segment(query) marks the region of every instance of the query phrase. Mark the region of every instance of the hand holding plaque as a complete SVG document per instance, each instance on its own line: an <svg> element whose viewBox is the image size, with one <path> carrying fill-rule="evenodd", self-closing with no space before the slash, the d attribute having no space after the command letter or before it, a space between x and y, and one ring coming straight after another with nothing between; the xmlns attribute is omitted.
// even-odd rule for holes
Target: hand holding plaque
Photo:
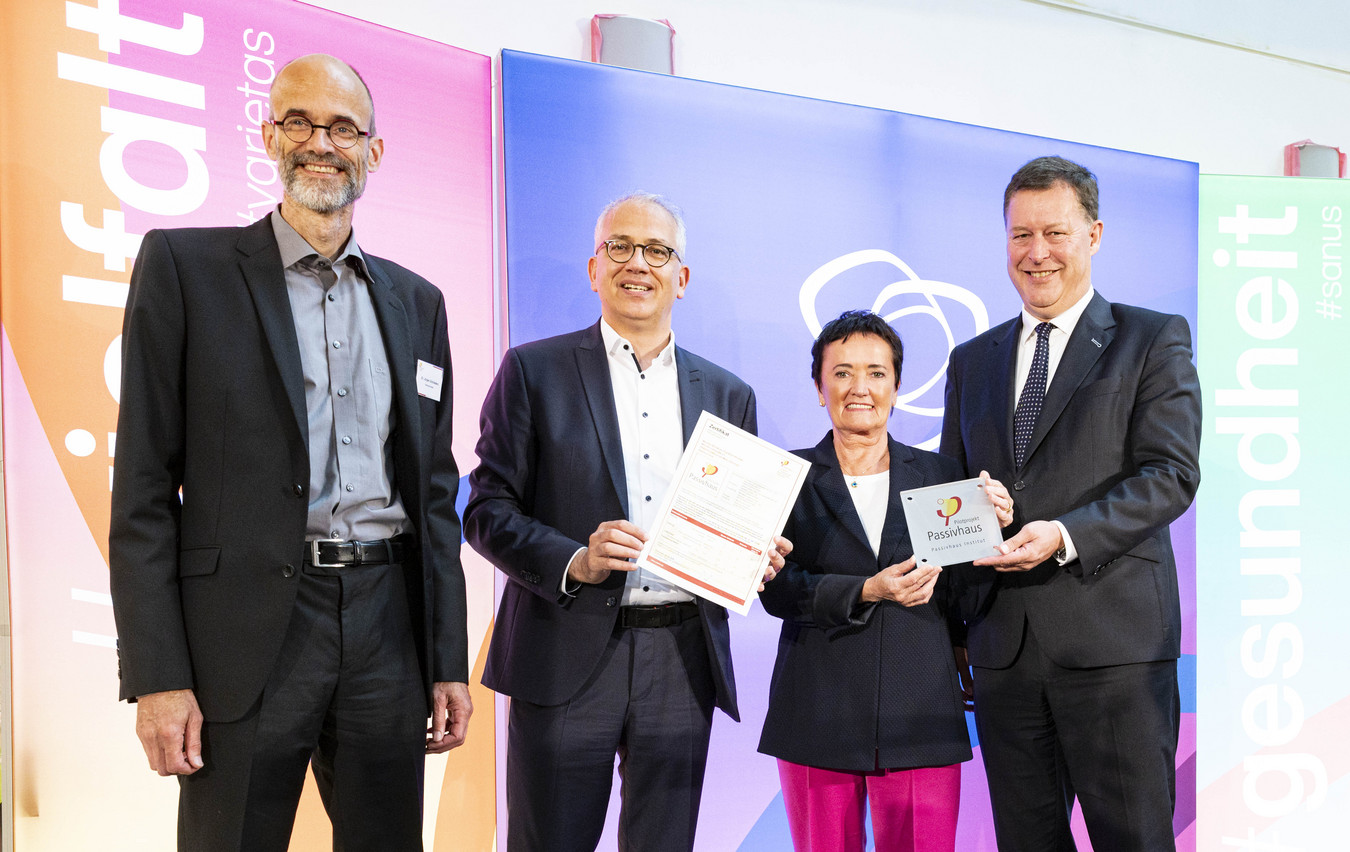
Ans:
<svg viewBox="0 0 1350 852"><path fill-rule="evenodd" d="M903 491L901 497L917 564L944 566L973 561L978 558L998 555L1002 537L999 518L981 478L965 480Z"/></svg>

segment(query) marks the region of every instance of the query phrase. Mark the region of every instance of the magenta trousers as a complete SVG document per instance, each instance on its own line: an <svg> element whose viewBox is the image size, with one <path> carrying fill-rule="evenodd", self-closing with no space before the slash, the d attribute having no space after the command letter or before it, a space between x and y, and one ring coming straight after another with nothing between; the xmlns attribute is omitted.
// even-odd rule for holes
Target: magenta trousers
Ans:
<svg viewBox="0 0 1350 852"><path fill-rule="evenodd" d="M864 808L870 806L876 852L954 852L960 795L960 764L941 767L867 772L836 771L800 765L779 759L778 768L795 852L861 852L865 849Z"/></svg>

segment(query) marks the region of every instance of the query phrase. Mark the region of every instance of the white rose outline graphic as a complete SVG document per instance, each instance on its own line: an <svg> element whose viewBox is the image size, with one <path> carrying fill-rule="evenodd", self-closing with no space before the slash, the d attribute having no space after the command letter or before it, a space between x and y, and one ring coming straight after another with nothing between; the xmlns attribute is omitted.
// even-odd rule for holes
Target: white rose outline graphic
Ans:
<svg viewBox="0 0 1350 852"><path fill-rule="evenodd" d="M946 282L920 278L907 263L891 252L880 249L865 249L846 254L824 264L808 276L799 292L799 305L803 318L814 337L818 337L823 325L818 316L815 303L819 293L834 278L856 267L872 263L886 263L898 269L905 277L887 285L878 292L870 309L893 325L899 320L914 315L929 316L937 322L946 339L947 349L940 368L921 385L898 395L895 404L896 408L911 414L929 417L941 417L942 409L911 404L945 378L950 354L956 343L951 327L936 299L943 298L959 303L969 310L974 321L975 335L989 329L988 313L983 301L975 294L963 287ZM902 295L916 295L923 299L924 304L909 304L888 312L884 308L888 301ZM925 444L937 442L935 438Z"/></svg>

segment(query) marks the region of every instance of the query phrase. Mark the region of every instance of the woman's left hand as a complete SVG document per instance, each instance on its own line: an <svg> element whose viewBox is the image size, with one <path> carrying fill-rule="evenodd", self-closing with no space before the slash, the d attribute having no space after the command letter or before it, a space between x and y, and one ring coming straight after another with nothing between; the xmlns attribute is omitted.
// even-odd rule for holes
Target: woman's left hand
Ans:
<svg viewBox="0 0 1350 852"><path fill-rule="evenodd" d="M1007 488L999 481L991 478L987 471L981 470L980 478L993 505L1001 528L1007 528L1013 521L1013 508L1014 502Z"/></svg>

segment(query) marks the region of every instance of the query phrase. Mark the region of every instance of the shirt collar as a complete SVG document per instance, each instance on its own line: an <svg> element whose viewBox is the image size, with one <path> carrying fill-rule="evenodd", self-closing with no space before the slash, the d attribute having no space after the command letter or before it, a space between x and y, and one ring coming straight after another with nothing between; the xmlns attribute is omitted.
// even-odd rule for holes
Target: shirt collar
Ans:
<svg viewBox="0 0 1350 852"><path fill-rule="evenodd" d="M1057 316L1049 320L1056 329L1061 331L1070 336L1096 291L1090 286L1087 292L1074 304ZM1043 321L1030 314L1024 307L1021 316L1024 342L1033 338L1036 326Z"/></svg>
<svg viewBox="0 0 1350 852"><path fill-rule="evenodd" d="M319 257L318 252L283 218L278 207L270 216L272 228L280 252L283 268L290 268L300 262ZM365 260L357 244L353 229L340 253L333 261L334 266L345 263L354 270L362 279L368 279Z"/></svg>
<svg viewBox="0 0 1350 852"><path fill-rule="evenodd" d="M601 318L600 323L602 338L607 354L622 361L632 361L636 356L632 344L609 325L607 321ZM669 340L665 346L653 361L653 366L670 367L674 362L675 346L673 328ZM625 358L626 354L633 356Z"/></svg>

